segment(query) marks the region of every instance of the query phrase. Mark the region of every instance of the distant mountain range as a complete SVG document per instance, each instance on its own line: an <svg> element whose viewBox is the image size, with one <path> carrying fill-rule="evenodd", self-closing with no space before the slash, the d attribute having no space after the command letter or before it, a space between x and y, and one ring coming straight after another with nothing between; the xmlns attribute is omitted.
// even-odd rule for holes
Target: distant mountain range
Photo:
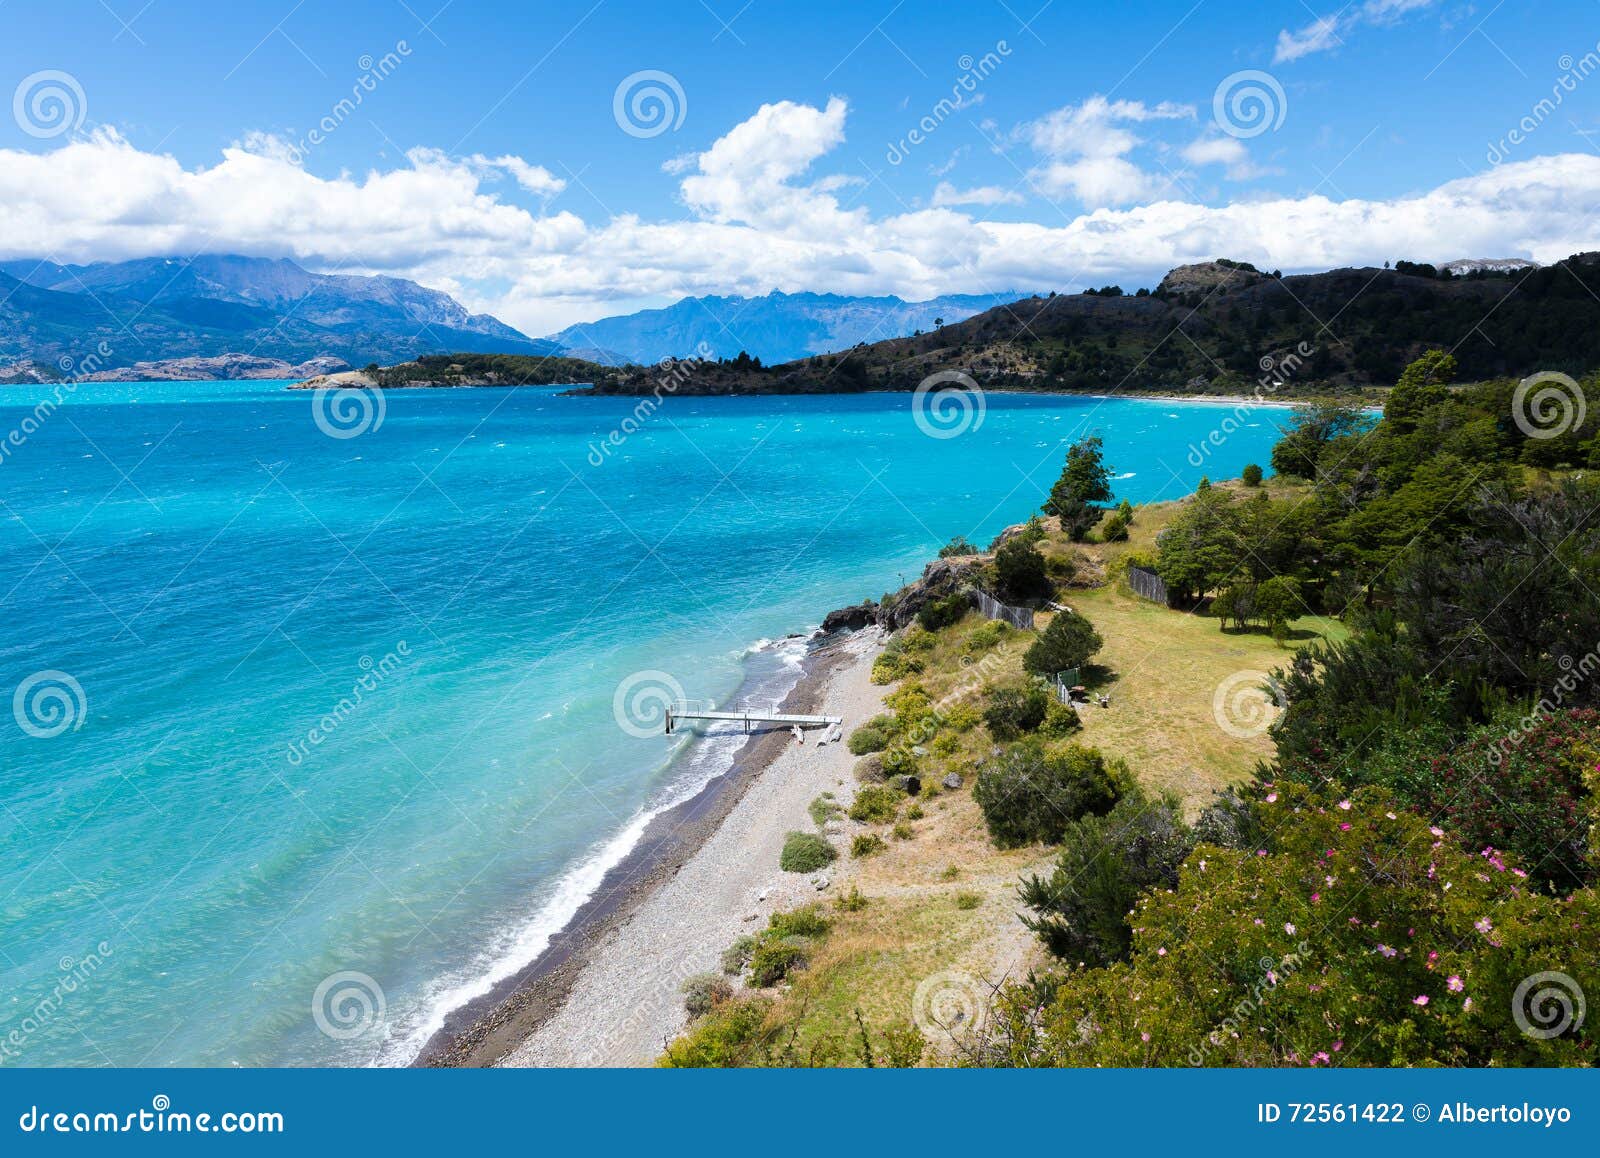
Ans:
<svg viewBox="0 0 1600 1158"><path fill-rule="evenodd" d="M831 294L774 292L760 297L719 296L687 297L669 306L572 326L549 338L575 356L606 364L651 364L667 357L733 358L743 351L769 364L848 349L861 342L873 342L934 329L937 322L957 322L1022 296L1018 293L944 296L913 303L894 296L860 297Z"/></svg>
<svg viewBox="0 0 1600 1158"><path fill-rule="evenodd" d="M438 351L499 352L538 355L558 352L556 344L532 338L490 316L471 314L447 294L395 277L311 273L291 261L225 255L152 259L74 266L31 260L0 262L0 377L53 376L70 373L91 358L99 370L184 359L204 372L208 360L241 355L215 364L225 368L263 359L294 363L342 361L352 365L392 361Z"/></svg>

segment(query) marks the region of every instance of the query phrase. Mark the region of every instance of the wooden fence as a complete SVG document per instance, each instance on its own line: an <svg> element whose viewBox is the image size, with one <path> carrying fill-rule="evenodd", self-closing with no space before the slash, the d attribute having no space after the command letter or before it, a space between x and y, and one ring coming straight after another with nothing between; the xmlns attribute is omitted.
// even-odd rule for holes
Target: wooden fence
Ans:
<svg viewBox="0 0 1600 1158"><path fill-rule="evenodd" d="M1126 573L1128 585L1140 597L1165 605L1169 602L1165 582L1154 572L1138 566L1128 566Z"/></svg>

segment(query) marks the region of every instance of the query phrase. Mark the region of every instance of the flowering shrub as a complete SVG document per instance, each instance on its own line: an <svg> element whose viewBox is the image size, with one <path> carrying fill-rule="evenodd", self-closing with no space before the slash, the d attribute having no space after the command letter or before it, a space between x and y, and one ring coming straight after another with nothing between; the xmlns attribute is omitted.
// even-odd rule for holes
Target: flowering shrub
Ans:
<svg viewBox="0 0 1600 1158"><path fill-rule="evenodd" d="M1466 854L1444 830L1390 804L1375 790L1333 803L1292 785L1268 791L1259 807L1275 832L1274 851L1198 846L1182 867L1176 889L1150 892L1134 906L1132 961L1067 973L1043 1000L1036 987L1013 987L1001 1001L985 1060L998 1064L1093 1065L1592 1065L1597 1059L1594 1028L1571 1019L1557 1035L1524 1031L1541 1020L1521 985L1536 974L1560 972L1589 994L1600 994L1600 902L1588 888L1561 900L1538 893L1509 858Z"/></svg>

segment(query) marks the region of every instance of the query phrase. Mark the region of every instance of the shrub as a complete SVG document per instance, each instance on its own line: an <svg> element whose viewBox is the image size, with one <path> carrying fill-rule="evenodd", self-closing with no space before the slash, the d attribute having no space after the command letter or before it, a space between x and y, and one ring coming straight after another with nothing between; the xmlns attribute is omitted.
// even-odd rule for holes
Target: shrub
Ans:
<svg viewBox="0 0 1600 1158"><path fill-rule="evenodd" d="M1258 464L1250 463L1245 466L1240 474L1244 486L1252 488L1260 486L1263 478L1263 470Z"/></svg>
<svg viewBox="0 0 1600 1158"><path fill-rule="evenodd" d="M721 966L725 974L736 976L742 973L747 966L757 944L757 939L749 934L736 939L721 955Z"/></svg>
<svg viewBox="0 0 1600 1158"><path fill-rule="evenodd" d="M853 770L853 774L858 783L882 782L886 777L887 773L883 756L879 753L871 753L856 761Z"/></svg>
<svg viewBox="0 0 1600 1158"><path fill-rule="evenodd" d="M914 802L906 809L905 818L909 821L915 821L923 818L925 814L920 804Z"/></svg>
<svg viewBox="0 0 1600 1158"><path fill-rule="evenodd" d="M1002 620L986 620L971 631L964 646L964 651L970 655L992 648L1007 636L1011 630L1009 624Z"/></svg>
<svg viewBox="0 0 1600 1158"><path fill-rule="evenodd" d="M1126 518L1119 512L1113 514L1106 519L1101 533L1104 542L1115 542L1126 541L1129 536L1129 525Z"/></svg>
<svg viewBox="0 0 1600 1158"><path fill-rule="evenodd" d="M1047 573L1044 557L1033 544L1019 538L1011 541L999 548L995 556L995 564L999 594L1003 599L1018 601L1047 597L1052 591L1053 587Z"/></svg>
<svg viewBox="0 0 1600 1158"><path fill-rule="evenodd" d="M1050 693L1036 681L1020 686L1003 686L991 690L983 715L991 733L999 740L1015 740L1024 733L1037 730L1045 720L1051 701Z"/></svg>
<svg viewBox="0 0 1600 1158"><path fill-rule="evenodd" d="M979 893L968 891L960 891L955 896L955 905L958 910L969 911L977 909L982 903L983 898Z"/></svg>
<svg viewBox="0 0 1600 1158"><path fill-rule="evenodd" d="M808 807L809 814L819 829L824 827L827 823L840 813L841 809L830 793L824 793L813 800Z"/></svg>
<svg viewBox="0 0 1600 1158"><path fill-rule="evenodd" d="M960 870L958 866L954 865L949 865L940 872L940 879L948 881L959 879L960 875Z"/></svg>
<svg viewBox="0 0 1600 1158"><path fill-rule="evenodd" d="M1150 889L1176 887L1180 866L1195 844L1171 800L1153 804L1140 793L1129 793L1106 816L1086 816L1066 828L1053 873L1045 880L1034 874L1023 881L1017 893L1034 915L1023 920L1052 954L1069 962L1099 966L1128 958L1134 938L1127 919L1140 895Z"/></svg>
<svg viewBox="0 0 1600 1158"><path fill-rule="evenodd" d="M1038 639L1028 648L1023 661L1025 669L1038 674L1051 675L1082 666L1103 647L1103 641L1088 619L1074 611L1064 611L1055 615Z"/></svg>
<svg viewBox="0 0 1600 1158"><path fill-rule="evenodd" d="M973 792L995 845L1003 849L1034 843L1057 843L1072 822L1087 814L1102 815L1111 810L1122 793L1099 750L1072 745L1057 753L1032 740L1013 746L978 776Z"/></svg>
<svg viewBox="0 0 1600 1158"><path fill-rule="evenodd" d="M788 833L780 857L780 867L783 872L810 873L823 868L837 857L837 852L829 842L817 834L797 831Z"/></svg>
<svg viewBox="0 0 1600 1158"><path fill-rule="evenodd" d="M958 592L944 598L927 603L918 613L917 622L926 632L933 632L957 623L971 608L971 602L965 593Z"/></svg>
<svg viewBox="0 0 1600 1158"><path fill-rule="evenodd" d="M848 747L851 752L858 756L881 751L888 747L897 734L897 724L892 716L880 715L865 722L852 732L848 740Z"/></svg>
<svg viewBox="0 0 1600 1158"><path fill-rule="evenodd" d="M887 846L881 837L875 833L857 835L852 842L851 853L852 858L862 858L882 852Z"/></svg>
<svg viewBox="0 0 1600 1158"><path fill-rule="evenodd" d="M957 734L968 731L980 721L981 716L977 709L964 703L951 706L944 711L944 726Z"/></svg>
<svg viewBox="0 0 1600 1158"><path fill-rule="evenodd" d="M826 935L832 926L816 905L809 905L785 912L775 912L769 919L769 933L781 937L820 937Z"/></svg>
<svg viewBox="0 0 1600 1158"><path fill-rule="evenodd" d="M903 841L913 839L915 834L912 825L904 821L899 821L893 826L892 835L895 839Z"/></svg>
<svg viewBox="0 0 1600 1158"><path fill-rule="evenodd" d="M972 544L962 535L957 535L941 548L938 554L940 558L975 555L980 553L977 547Z"/></svg>
<svg viewBox="0 0 1600 1158"><path fill-rule="evenodd" d="M1041 735L1052 738L1060 738L1076 732L1082 728L1082 722L1076 709L1072 706L1052 697L1039 730Z"/></svg>
<svg viewBox="0 0 1600 1158"><path fill-rule="evenodd" d="M751 985L760 988L769 988L786 979L790 974L803 968L808 960L807 951L810 944L803 938L785 938L764 936L759 941L750 961Z"/></svg>
<svg viewBox="0 0 1600 1158"><path fill-rule="evenodd" d="M869 902L856 885L852 884L848 892L843 893L835 898L835 906L843 912L856 912L865 909Z"/></svg>
<svg viewBox="0 0 1600 1158"><path fill-rule="evenodd" d="M1007 993L997 1024L1031 1028L1009 1060L1011 1065L1148 1066L1591 1066L1595 1055L1593 1024L1576 1024L1574 994L1600 987L1600 940L1591 935L1600 917L1600 898L1589 888L1562 899L1542 896L1519 883L1514 862L1503 867L1459 848L1454 832L1439 837L1376 789L1357 792L1346 809L1292 785L1279 785L1277 800L1260 806L1270 812L1276 846L1269 854L1198 847L1183 865L1175 891L1153 890L1138 901L1130 962L1065 974L1039 1019L1012 1020L1039 996L1024 987ZM1555 993L1568 998L1562 1033L1523 1033L1530 1011L1528 977L1558 963L1572 988L1543 990L1551 1022L1562 1012ZM1094 1032L1079 1029L1087 1015Z"/></svg>
<svg viewBox="0 0 1600 1158"><path fill-rule="evenodd" d="M902 796L898 791L885 785L874 785L868 784L859 789L847 813L852 820L865 823L886 823L895 819Z"/></svg>
<svg viewBox="0 0 1600 1158"><path fill-rule="evenodd" d="M659 1066L669 1068L726 1068L739 1066L756 1054L760 1048L770 1003L761 997L724 1002L694 1023L687 1032L669 1044L658 1062Z"/></svg>
<svg viewBox="0 0 1600 1158"><path fill-rule="evenodd" d="M691 1019L702 1017L734 996L733 986L721 975L704 973L694 975L685 980L681 988L684 998L685 1009Z"/></svg>

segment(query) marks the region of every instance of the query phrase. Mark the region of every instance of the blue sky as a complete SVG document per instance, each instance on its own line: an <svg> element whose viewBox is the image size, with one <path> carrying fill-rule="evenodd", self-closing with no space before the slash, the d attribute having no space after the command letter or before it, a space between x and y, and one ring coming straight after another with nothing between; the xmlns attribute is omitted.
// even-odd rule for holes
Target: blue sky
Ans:
<svg viewBox="0 0 1600 1158"><path fill-rule="evenodd" d="M206 249L287 255L319 268L412 275L534 330L697 292L812 288L919 296L953 290L1072 287L1086 281L1149 284L1196 237L1220 251L1286 268L1398 257L1551 256L1589 236L1600 78L1580 75L1600 39L1600 4L1570 0L1494 4L1423 0L1115 5L1019 0L942 3L618 2L521 5L465 0L365 0L353 3L2 0L0 11L0 92L14 92L13 117L1 117L0 255L83 260ZM622 126L616 113L619 84L641 72L672 104L671 124ZM1270 124L1222 123L1215 99L1241 87L1263 94ZM50 86L65 94L68 126L27 100ZM79 182L117 191L109 207L86 204ZM1577 77L1556 108L1535 112L1565 78ZM1555 199L1560 219L1537 224L1541 202ZM957 108L946 102L965 75L971 87ZM367 77L358 108L338 108Z"/></svg>

